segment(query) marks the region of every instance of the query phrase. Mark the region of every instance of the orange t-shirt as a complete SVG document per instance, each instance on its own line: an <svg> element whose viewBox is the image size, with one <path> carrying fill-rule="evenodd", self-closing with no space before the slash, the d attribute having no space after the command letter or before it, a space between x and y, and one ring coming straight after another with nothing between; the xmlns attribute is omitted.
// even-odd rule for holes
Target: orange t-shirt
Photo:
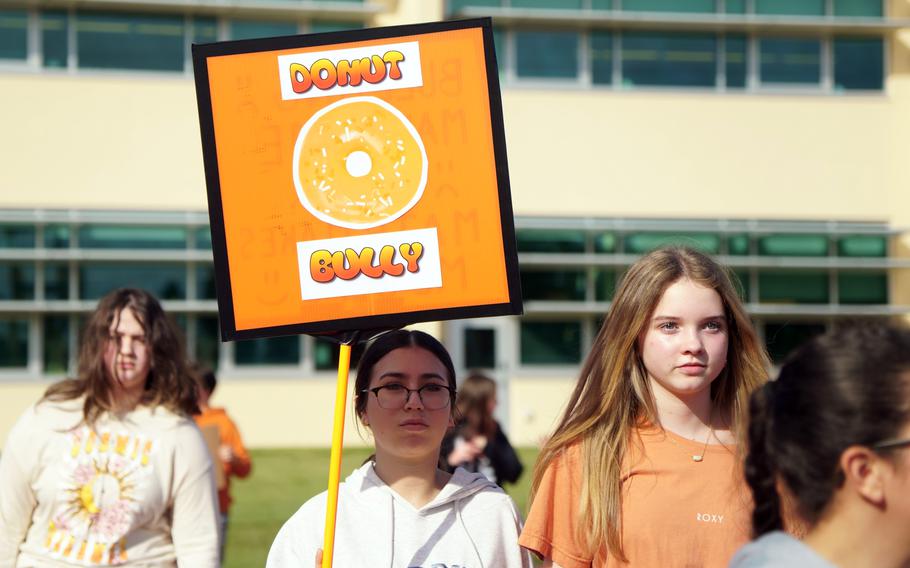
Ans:
<svg viewBox="0 0 910 568"><path fill-rule="evenodd" d="M622 481L621 536L628 565L639 567L726 567L734 552L750 538L752 501L733 448L717 445L704 446L655 427L637 429L641 445L634 438L626 458ZM581 444L574 444L549 464L535 497L520 539L520 544L564 568L612 567L623 564L603 549L595 555L581 546L574 536L575 524L583 520L578 517L582 481ZM703 462L696 462L691 458L705 450Z"/></svg>
<svg viewBox="0 0 910 568"><path fill-rule="evenodd" d="M208 408L198 415L194 416L197 425L201 428L208 425L215 425L219 431L220 445L227 445L231 447L235 458L232 463L222 462L225 476L225 485L218 491L220 510L222 514L227 514L232 500L230 496L230 477L235 476L241 478L248 476L251 470L251 461L247 451L243 444L239 431L223 408ZM212 457L216 463L220 461L216 455Z"/></svg>

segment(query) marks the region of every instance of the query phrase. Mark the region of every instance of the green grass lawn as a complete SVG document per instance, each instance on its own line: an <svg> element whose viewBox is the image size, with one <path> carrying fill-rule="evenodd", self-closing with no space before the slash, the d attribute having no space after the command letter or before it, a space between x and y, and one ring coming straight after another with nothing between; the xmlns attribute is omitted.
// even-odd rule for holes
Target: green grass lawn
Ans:
<svg viewBox="0 0 910 568"><path fill-rule="evenodd" d="M310 497L326 489L328 472L329 449L280 449L276 450L252 450L253 472L247 479L232 481L233 502L224 568L248 568L264 566L270 545L283 523ZM526 510L531 471L538 452L536 448L519 448L518 452L525 466L524 474L517 484L506 488L524 514ZM343 451L342 479L369 457L371 450L355 448Z"/></svg>

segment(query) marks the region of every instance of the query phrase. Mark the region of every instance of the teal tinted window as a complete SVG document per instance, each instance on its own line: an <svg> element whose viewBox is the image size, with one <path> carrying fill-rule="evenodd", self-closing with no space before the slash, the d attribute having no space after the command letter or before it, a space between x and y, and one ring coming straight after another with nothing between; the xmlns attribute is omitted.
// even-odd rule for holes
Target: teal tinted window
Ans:
<svg viewBox="0 0 910 568"><path fill-rule="evenodd" d="M55 68L64 68L68 65L68 17L65 12L41 12L42 51L42 63L44 67Z"/></svg>
<svg viewBox="0 0 910 568"><path fill-rule="evenodd" d="M594 84L609 84L612 82L613 66L613 35L608 32L594 31L590 33L590 54L592 69L592 80Z"/></svg>
<svg viewBox="0 0 910 568"><path fill-rule="evenodd" d="M464 368L471 369L492 369L496 367L496 332L494 329L482 328L465 328L463 332L464 358Z"/></svg>
<svg viewBox="0 0 910 568"><path fill-rule="evenodd" d="M582 231L560 230L519 229L516 233L517 247L519 252L575 253L585 252L585 235Z"/></svg>
<svg viewBox="0 0 910 568"><path fill-rule="evenodd" d="M199 316L196 322L196 347L195 360L208 366L213 369L217 369L219 358L220 334L217 317L211 316Z"/></svg>
<svg viewBox="0 0 910 568"><path fill-rule="evenodd" d="M522 77L555 78L573 78L577 76L578 68L578 51L579 35L574 32L548 31L522 31L514 33L515 43L517 54L517 76Z"/></svg>
<svg viewBox="0 0 910 568"><path fill-rule="evenodd" d="M819 83L821 71L821 41L813 39L778 38L763 38L759 40L760 60L760 78L763 83L792 84L808 84L815 85Z"/></svg>
<svg viewBox="0 0 910 568"><path fill-rule="evenodd" d="M742 301L747 303L750 299L751 293L751 282L749 272L743 269L739 269L732 271L731 279Z"/></svg>
<svg viewBox="0 0 910 568"><path fill-rule="evenodd" d="M448 13L454 13L459 11L464 8L475 7L501 7L503 3L503 0L446 0L446 4L448 9Z"/></svg>
<svg viewBox="0 0 910 568"><path fill-rule="evenodd" d="M317 20L309 23L309 33L316 33L340 31L356 29L360 29L364 26L359 22L344 22L322 21Z"/></svg>
<svg viewBox="0 0 910 568"><path fill-rule="evenodd" d="M627 32L622 35L622 68L624 85L681 86L706 87L715 85L716 76L716 36L712 34L702 34L643 32Z"/></svg>
<svg viewBox="0 0 910 568"><path fill-rule="evenodd" d="M67 373L69 358L69 316L63 315L51 315L43 317L43 365L45 373L63 374Z"/></svg>
<svg viewBox="0 0 910 568"><path fill-rule="evenodd" d="M824 323L788 323L765 323L765 332L766 346L773 363L780 363L794 350L809 340L825 331Z"/></svg>
<svg viewBox="0 0 910 568"><path fill-rule="evenodd" d="M834 81L835 89L882 90L884 83L884 46L882 38L835 38L833 42L834 72Z"/></svg>
<svg viewBox="0 0 910 568"><path fill-rule="evenodd" d="M235 363L240 366L245 365L298 365L300 358L300 343L299 336L288 336L274 338L237 341L234 346Z"/></svg>
<svg viewBox="0 0 910 568"><path fill-rule="evenodd" d="M595 301L611 301L615 292L618 279L617 269L606 269L598 270L595 275Z"/></svg>
<svg viewBox="0 0 910 568"><path fill-rule="evenodd" d="M45 264L44 269L44 297L48 300L62 300L69 299L69 267L67 263L59 262L50 262Z"/></svg>
<svg viewBox="0 0 910 568"><path fill-rule="evenodd" d="M498 68L501 74L504 64L506 56L505 46L506 34L504 30L493 27L494 50L496 55Z"/></svg>
<svg viewBox="0 0 910 568"><path fill-rule="evenodd" d="M643 254L662 246L671 245L678 245L692 247L706 252L715 254L719 252L721 239L718 235L703 233L675 234L659 233L635 233L626 236L624 242L625 252L635 254Z"/></svg>
<svg viewBox="0 0 910 568"><path fill-rule="evenodd" d="M177 16L91 12L86 11L77 13L76 22L79 68L126 69L157 71L182 71L184 67L184 18Z"/></svg>
<svg viewBox="0 0 910 568"><path fill-rule="evenodd" d="M538 8L561 9L578 9L582 7L582 0L509 0L509 6L515 8Z"/></svg>
<svg viewBox="0 0 910 568"><path fill-rule="evenodd" d="M734 14L744 14L746 11L746 0L726 0L725 5L725 13Z"/></svg>
<svg viewBox="0 0 910 568"><path fill-rule="evenodd" d="M883 17L883 4L882 0L834 0L833 7L835 16L862 17Z"/></svg>
<svg viewBox="0 0 910 568"><path fill-rule="evenodd" d="M825 0L754 0L755 12L759 14L790 15L824 15Z"/></svg>
<svg viewBox="0 0 910 568"><path fill-rule="evenodd" d="M79 286L81 299L93 300L100 298L113 289L124 287L140 288L148 291L161 300L186 299L186 269L184 264L158 263L119 263L84 263L79 268Z"/></svg>
<svg viewBox="0 0 910 568"><path fill-rule="evenodd" d="M314 343L314 365L317 370L337 370L339 363L339 344L316 337ZM359 342L352 347L350 365L351 369L356 368L365 346L364 342Z"/></svg>
<svg viewBox="0 0 910 568"><path fill-rule="evenodd" d="M738 256L748 255L750 251L749 248L749 237L746 235L732 235L728 237L727 246L728 254Z"/></svg>
<svg viewBox="0 0 910 568"><path fill-rule="evenodd" d="M887 274L883 272L839 272L838 277L838 301L842 304L888 304L888 283Z"/></svg>
<svg viewBox="0 0 910 568"><path fill-rule="evenodd" d="M617 250L618 239L614 233L603 233L594 237L594 248L595 252L602 253L613 252Z"/></svg>
<svg viewBox="0 0 910 568"><path fill-rule="evenodd" d="M582 354L581 336L582 330L581 322L575 321L522 321L520 325L520 359L522 364L529 365L573 365L580 362Z"/></svg>
<svg viewBox="0 0 910 568"><path fill-rule="evenodd" d="M68 248L70 245L70 228L65 225L46 225L43 232L44 238L44 246L48 248Z"/></svg>
<svg viewBox="0 0 910 568"><path fill-rule="evenodd" d="M829 245L828 237L821 235L779 234L760 237L758 241L759 254L770 256L827 256Z"/></svg>
<svg viewBox="0 0 910 568"><path fill-rule="evenodd" d="M542 271L520 270L522 295L525 300L570 301L583 301L585 297L586 283L585 271L577 269L549 269Z"/></svg>
<svg viewBox="0 0 910 568"><path fill-rule="evenodd" d="M197 44L210 43L217 41L217 23L215 18L199 17L194 17L192 23L192 42Z"/></svg>
<svg viewBox="0 0 910 568"><path fill-rule="evenodd" d="M612 10L614 7L614 0L589 0L592 9L597 10Z"/></svg>
<svg viewBox="0 0 910 568"><path fill-rule="evenodd" d="M0 320L0 368L21 368L27 366L28 358L28 321L23 319L8 319L4 318Z"/></svg>
<svg viewBox="0 0 910 568"><path fill-rule="evenodd" d="M25 300L34 299L35 295L35 271L34 264L30 262L0 261L0 300Z"/></svg>
<svg viewBox="0 0 910 568"><path fill-rule="evenodd" d="M22 10L0 10L0 59L9 59L26 60L28 51L27 44L28 16L26 12Z"/></svg>
<svg viewBox="0 0 910 568"><path fill-rule="evenodd" d="M294 35L298 33L298 27L296 23L264 21L246 21L236 20L230 22L230 39L236 40L290 35Z"/></svg>
<svg viewBox="0 0 910 568"><path fill-rule="evenodd" d="M838 253L840 256L853 257L887 257L887 238L879 236L849 236L838 239Z"/></svg>
<svg viewBox="0 0 910 568"><path fill-rule="evenodd" d="M688 13L692 12L699 13L711 13L715 11L715 0L621 0L621 4L622 10L629 11L646 11L665 12Z"/></svg>
<svg viewBox="0 0 910 568"><path fill-rule="evenodd" d="M730 88L742 88L746 86L747 63L747 41L745 36L733 35L732 34L725 37L725 64L726 86Z"/></svg>
<svg viewBox="0 0 910 568"><path fill-rule="evenodd" d="M197 265L196 270L196 295L197 299L216 299L216 287L214 266L209 263L204 265Z"/></svg>
<svg viewBox="0 0 910 568"><path fill-rule="evenodd" d="M767 303L804 304L815 304L828 303L830 299L828 273L819 271L785 271L761 270L759 274L759 301Z"/></svg>
<svg viewBox="0 0 910 568"><path fill-rule="evenodd" d="M186 229L182 227L115 226L100 225L82 226L79 230L79 244L81 248L120 249L186 249Z"/></svg>
<svg viewBox="0 0 910 568"><path fill-rule="evenodd" d="M194 230L194 244L197 249L211 249L212 247L211 232L208 226L204 227L200 227Z"/></svg>
<svg viewBox="0 0 910 568"><path fill-rule="evenodd" d="M24 225L11 224L7 225L0 225L0 248L31 248L35 246L36 242L36 232L34 226L30 225Z"/></svg>

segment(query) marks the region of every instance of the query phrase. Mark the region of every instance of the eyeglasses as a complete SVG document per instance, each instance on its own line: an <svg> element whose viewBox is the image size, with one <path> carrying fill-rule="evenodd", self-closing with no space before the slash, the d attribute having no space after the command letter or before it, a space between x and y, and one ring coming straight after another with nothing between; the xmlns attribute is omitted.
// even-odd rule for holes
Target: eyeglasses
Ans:
<svg viewBox="0 0 910 568"><path fill-rule="evenodd" d="M400 384L389 384L360 391L364 393L372 392L375 396L380 407L389 410L397 410L403 408L407 403L412 393L417 393L421 403L426 410L438 410L447 407L455 393L454 389L444 385L429 383L417 389L410 389Z"/></svg>
<svg viewBox="0 0 910 568"><path fill-rule="evenodd" d="M910 438L906 438L904 439L899 439L889 440L872 445L871 448L877 450L886 450L895 449L907 446L910 446Z"/></svg>

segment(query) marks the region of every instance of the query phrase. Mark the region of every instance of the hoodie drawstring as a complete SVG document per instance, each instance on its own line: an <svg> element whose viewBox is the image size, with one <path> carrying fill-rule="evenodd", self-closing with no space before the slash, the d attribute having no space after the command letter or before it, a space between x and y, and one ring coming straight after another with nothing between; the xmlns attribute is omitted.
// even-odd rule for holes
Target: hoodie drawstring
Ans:
<svg viewBox="0 0 910 568"><path fill-rule="evenodd" d="M459 524L464 532L473 549L477 563L478 568L484 568L483 561L475 543L473 539L472 539L462 515L462 504L460 500L454 502L456 514Z"/></svg>

